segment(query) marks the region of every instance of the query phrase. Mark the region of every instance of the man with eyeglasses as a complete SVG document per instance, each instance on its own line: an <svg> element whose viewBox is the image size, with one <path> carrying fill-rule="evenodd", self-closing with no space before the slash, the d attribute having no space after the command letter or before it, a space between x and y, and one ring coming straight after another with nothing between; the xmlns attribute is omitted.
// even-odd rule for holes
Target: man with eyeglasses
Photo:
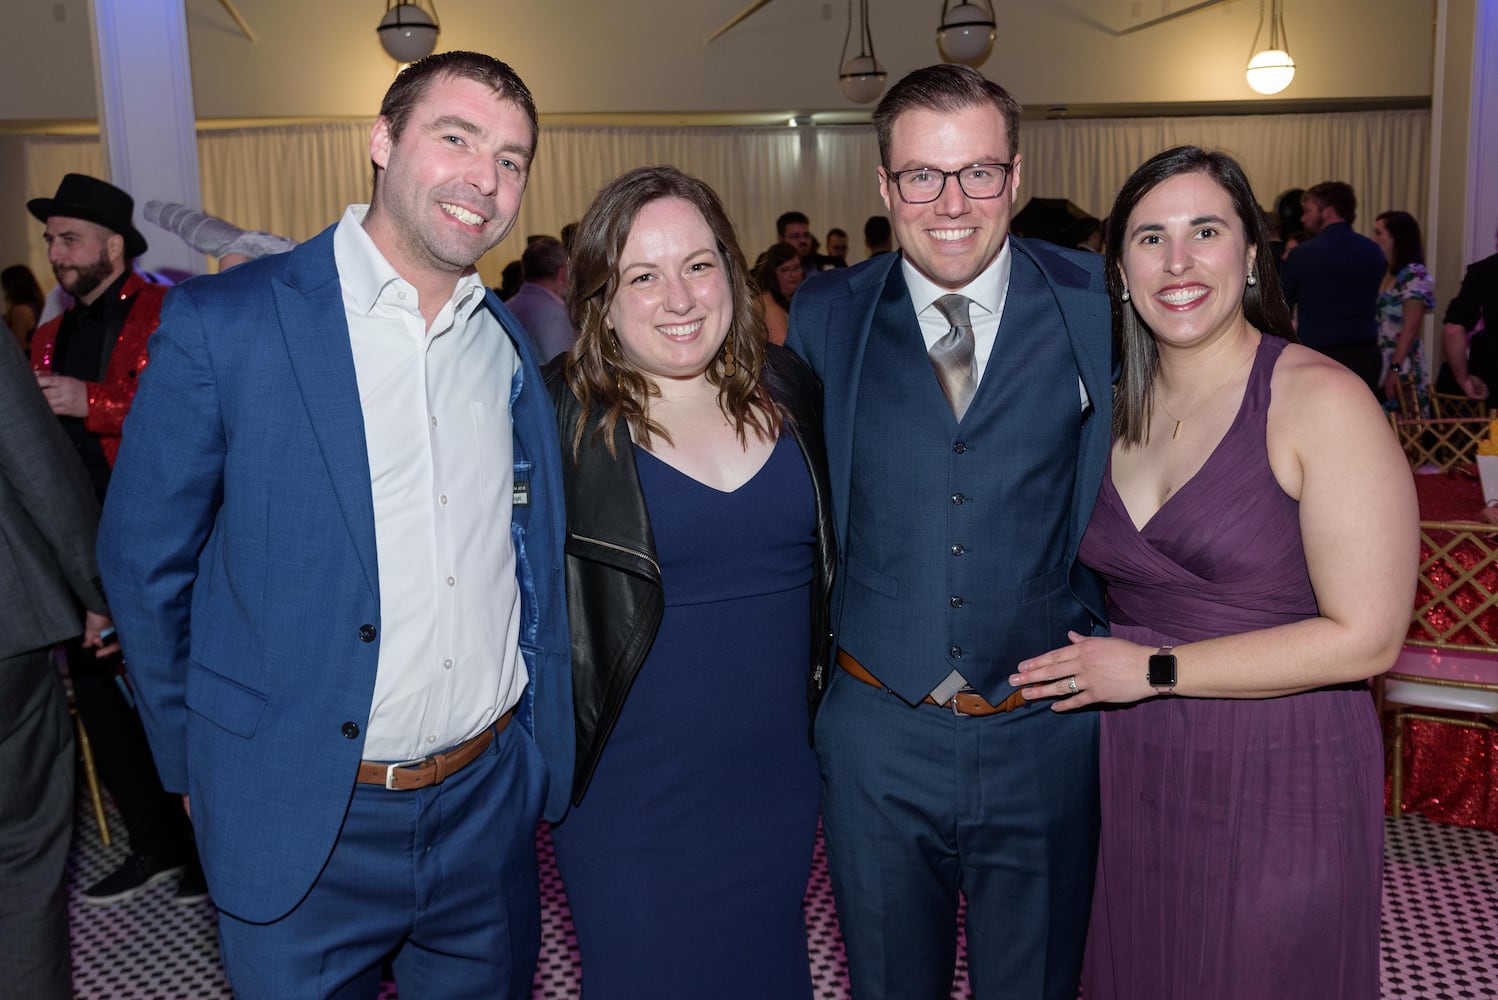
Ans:
<svg viewBox="0 0 1498 1000"><path fill-rule="evenodd" d="M1092 890L1097 828L1097 719L1092 713L1056 714L1012 688L1007 680L1020 660L1106 628L1102 586L1076 559L1108 454L1111 414L1109 313L1099 257L1008 237L1020 181L1019 106L1005 90L964 66L940 65L913 72L890 90L873 115L881 149L880 190L902 249L807 284L793 301L789 344L809 361L825 385L825 427L840 553L833 603L838 662L815 722L829 860L855 997L943 998L951 996L959 894L966 898L969 977L975 997L1075 999Z"/></svg>

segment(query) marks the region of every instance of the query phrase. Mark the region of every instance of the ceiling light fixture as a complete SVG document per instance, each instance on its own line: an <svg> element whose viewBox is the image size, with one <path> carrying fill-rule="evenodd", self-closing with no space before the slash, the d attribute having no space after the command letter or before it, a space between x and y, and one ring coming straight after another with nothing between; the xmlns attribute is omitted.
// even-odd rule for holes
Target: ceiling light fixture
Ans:
<svg viewBox="0 0 1498 1000"><path fill-rule="evenodd" d="M431 11L430 15L415 2L396 2L387 0L387 9L377 28L378 37L385 52L398 63L410 63L431 54L435 49L440 29L433 0L425 0Z"/></svg>
<svg viewBox="0 0 1498 1000"><path fill-rule="evenodd" d="M1286 89L1294 77L1295 64L1288 52L1288 43L1283 24L1283 0L1271 0L1269 21L1270 29L1267 48L1260 49L1259 42L1264 26L1264 0L1260 0L1260 18L1246 72L1247 83L1255 92L1265 95L1277 94Z"/></svg>
<svg viewBox="0 0 1498 1000"><path fill-rule="evenodd" d="M991 53L996 34L996 22L990 0L961 0L956 6L952 5L953 0L943 0L942 17L937 34L938 48L944 62L964 64L975 68L981 66Z"/></svg>
<svg viewBox="0 0 1498 1000"><path fill-rule="evenodd" d="M841 87L848 100L862 104L870 103L878 99L883 91L887 75L875 57L868 17L868 0L859 0L861 20L860 31L860 46L858 55L849 59L847 53L853 30L853 0L849 0L849 24L842 51L839 78Z"/></svg>

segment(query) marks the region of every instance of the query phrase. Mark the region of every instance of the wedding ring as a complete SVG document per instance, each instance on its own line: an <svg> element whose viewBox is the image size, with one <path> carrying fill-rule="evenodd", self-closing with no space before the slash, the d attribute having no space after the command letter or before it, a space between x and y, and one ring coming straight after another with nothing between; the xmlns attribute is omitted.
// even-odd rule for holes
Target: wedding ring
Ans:
<svg viewBox="0 0 1498 1000"><path fill-rule="evenodd" d="M1069 692L1074 695L1080 692L1077 684L1075 675L1071 675L1067 681Z"/></svg>

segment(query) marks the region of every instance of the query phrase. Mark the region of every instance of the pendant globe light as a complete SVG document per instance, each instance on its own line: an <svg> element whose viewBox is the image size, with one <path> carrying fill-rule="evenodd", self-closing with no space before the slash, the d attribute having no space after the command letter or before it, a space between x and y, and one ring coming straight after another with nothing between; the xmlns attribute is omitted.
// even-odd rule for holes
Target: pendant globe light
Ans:
<svg viewBox="0 0 1498 1000"><path fill-rule="evenodd" d="M427 0L427 4L431 9L430 15L416 3L387 1L386 11L377 28L379 40L386 53L398 63L410 63L425 57L434 51L440 30L434 3Z"/></svg>
<svg viewBox="0 0 1498 1000"><path fill-rule="evenodd" d="M952 0L943 0L942 17L937 34L938 48L944 62L964 64L976 68L981 66L990 55L996 34L996 23L990 0L962 0L954 5Z"/></svg>
<svg viewBox="0 0 1498 1000"><path fill-rule="evenodd" d="M875 57L868 17L868 0L859 0L861 21L860 28L860 46L858 54L852 58L848 58L848 50L853 30L853 0L849 0L849 24L842 52L839 79L844 95L851 101L862 104L870 103L878 99L883 91L887 75Z"/></svg>
<svg viewBox="0 0 1498 1000"><path fill-rule="evenodd" d="M1265 23L1263 0L1260 1L1260 19L1253 44L1252 55L1247 65L1246 74L1247 83L1255 92L1266 95L1276 94L1284 90L1292 81L1295 71L1295 63L1287 51L1288 45L1283 23L1283 0L1271 0L1269 21L1270 29L1267 47L1261 49L1259 44Z"/></svg>

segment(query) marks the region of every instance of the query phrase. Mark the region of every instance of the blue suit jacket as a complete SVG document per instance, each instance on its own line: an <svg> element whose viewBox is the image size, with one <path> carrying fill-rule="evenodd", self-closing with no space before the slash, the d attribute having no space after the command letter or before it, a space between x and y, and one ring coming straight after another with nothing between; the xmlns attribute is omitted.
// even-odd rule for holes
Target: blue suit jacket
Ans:
<svg viewBox="0 0 1498 1000"><path fill-rule="evenodd" d="M360 399L330 229L291 252L186 283L170 293L125 430L100 533L100 564L163 783L171 791L190 792L198 843L217 905L241 919L264 922L286 914L309 889L329 855L350 801L373 695L381 623L373 504ZM516 480L530 480L529 503L513 510L522 602L521 645L531 680L516 717L534 735L549 768L548 806L557 814L566 806L574 746L563 568L563 496L554 412L526 337L510 333L523 365L511 395ZM485 302L511 332L520 326L491 292Z"/></svg>
<svg viewBox="0 0 1498 1000"><path fill-rule="evenodd" d="M822 272L801 288L793 299L788 345L804 357L824 383L824 424L840 558L846 559L855 424L864 356L877 304L893 269L901 266L902 254L882 254L851 268ZM1065 328L1054 333L1069 338L1093 411L1082 426L1074 491L1069 499L1073 529L1066 543L1073 593L1099 623L1099 632L1106 628L1106 605L1100 581L1075 558L1098 493L1111 444L1112 391L1111 328L1100 257L1010 237L1010 245L1037 265L1060 308ZM1075 399L1075 384L1056 387L1059 399ZM920 336L912 306L910 321L914 336Z"/></svg>

